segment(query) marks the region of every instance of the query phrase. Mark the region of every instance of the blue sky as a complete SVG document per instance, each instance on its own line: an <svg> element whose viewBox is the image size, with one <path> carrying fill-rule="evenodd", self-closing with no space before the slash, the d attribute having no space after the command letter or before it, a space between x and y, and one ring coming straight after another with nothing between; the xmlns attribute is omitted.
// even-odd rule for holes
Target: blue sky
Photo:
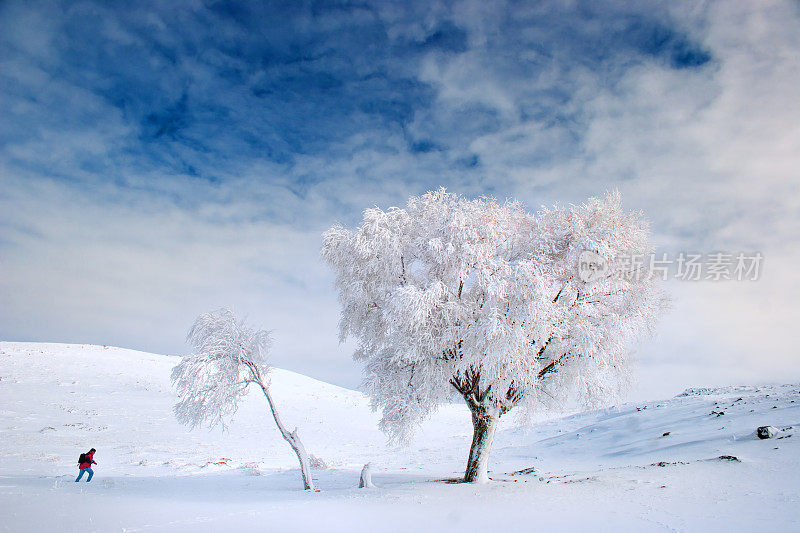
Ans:
<svg viewBox="0 0 800 533"><path fill-rule="evenodd" d="M640 347L642 388L668 393L687 385L730 381L800 379L795 322L800 223L800 102L795 94L800 82L800 10L795 2L464 2L68 2L6 1L0 10L0 339L102 343L166 353L182 353L184 333L197 314L226 304L276 333L275 364L354 387L360 371L348 357L352 346L337 344L338 311L331 275L318 259L321 232L335 222L356 225L364 207L402 205L408 197L441 186L468 196L516 197L533 209L543 204L576 202L618 187L628 208L643 210L652 221L658 247L670 251L756 250L765 253L765 278L752 284L669 283L676 305L656 339Z"/></svg>

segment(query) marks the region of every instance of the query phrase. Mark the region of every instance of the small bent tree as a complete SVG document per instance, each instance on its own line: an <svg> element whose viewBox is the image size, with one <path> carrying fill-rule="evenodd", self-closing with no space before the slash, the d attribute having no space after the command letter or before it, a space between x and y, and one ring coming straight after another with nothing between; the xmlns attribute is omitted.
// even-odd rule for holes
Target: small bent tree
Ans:
<svg viewBox="0 0 800 533"><path fill-rule="evenodd" d="M282 436L290 445L297 456L300 466L304 488L308 490L315 489L309 471L309 460L304 447L298 436L298 429L290 433L283 425L269 390L269 368L267 357L271 343L269 332L262 330L254 330L237 320L233 312L227 309L221 309L214 312L199 315L186 338L194 349L194 353L185 357L172 371L171 377L180 399L173 409L179 422L195 427L207 421L212 428L218 424L225 426L225 419L237 412L239 401L245 396L249 385L254 384L260 388L266 398L275 422Z"/></svg>
<svg viewBox="0 0 800 533"><path fill-rule="evenodd" d="M488 481L488 458L498 418L518 405L533 409L562 406L568 399L590 407L617 398L628 381L631 341L651 329L667 301L653 276L628 259L650 252L647 225L640 214L623 213L619 193L566 208L544 209L532 216L516 201L500 203L493 199L466 200L442 189L409 199L406 209L366 209L361 226L354 233L338 225L326 231L321 255L334 269L341 308L340 337L355 336L359 342L354 358L365 362L365 385L375 408L382 410L381 428L396 440L407 440L415 426L449 398L453 389L464 398L471 412L474 431L464 478L468 483ZM583 260L591 271L580 272L578 262Z"/></svg>

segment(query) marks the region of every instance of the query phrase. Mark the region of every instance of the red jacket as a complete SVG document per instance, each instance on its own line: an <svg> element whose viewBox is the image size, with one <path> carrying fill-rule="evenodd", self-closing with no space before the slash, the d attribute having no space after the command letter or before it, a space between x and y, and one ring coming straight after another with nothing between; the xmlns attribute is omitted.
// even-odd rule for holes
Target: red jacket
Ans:
<svg viewBox="0 0 800 533"><path fill-rule="evenodd" d="M79 469L83 469L88 468L93 464L98 464L93 460L93 456L95 452L87 452L89 453L85 454L85 458L84 462L79 465Z"/></svg>

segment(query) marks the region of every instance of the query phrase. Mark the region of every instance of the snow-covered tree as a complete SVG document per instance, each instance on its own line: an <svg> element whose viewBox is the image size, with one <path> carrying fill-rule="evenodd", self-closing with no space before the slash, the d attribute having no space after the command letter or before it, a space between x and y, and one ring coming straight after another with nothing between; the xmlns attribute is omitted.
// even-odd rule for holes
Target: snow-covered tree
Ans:
<svg viewBox="0 0 800 533"><path fill-rule="evenodd" d="M206 422L212 427L218 424L225 426L225 420L237 411L239 402L245 396L249 385L254 384L259 387L265 396L275 422L282 436L290 445L297 456L300 465L304 488L314 490L314 484L309 472L309 459L296 429L290 433L283 425L269 390L269 366L267 357L271 343L268 331L251 329L228 309L221 309L214 312L199 315L186 338L194 349L194 353L185 357L172 371L171 377L180 399L173 409L179 422L195 427Z"/></svg>
<svg viewBox="0 0 800 533"><path fill-rule="evenodd" d="M485 198L467 200L442 189L409 199L406 209L367 209L357 231L335 226L324 233L323 258L334 268L341 309L340 338L355 337L360 342L354 357L364 363L366 387L375 408L382 410L381 428L395 438L405 440L416 426L457 390L471 410L474 432L464 479L469 482L488 481L487 461L498 419L517 405L535 409L563 405L568 399L589 406L618 398L628 380L631 341L651 330L667 302L654 277L625 258L649 253L648 226L640 214L623 212L618 192L571 207L557 207L530 214L516 201L499 202ZM579 275L578 264L588 251L595 262L591 275Z"/></svg>

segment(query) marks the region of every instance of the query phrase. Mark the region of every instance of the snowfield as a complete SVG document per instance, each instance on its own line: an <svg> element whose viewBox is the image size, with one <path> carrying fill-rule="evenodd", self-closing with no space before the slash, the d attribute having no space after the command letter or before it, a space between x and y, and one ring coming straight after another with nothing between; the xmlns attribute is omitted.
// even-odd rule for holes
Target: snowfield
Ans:
<svg viewBox="0 0 800 533"><path fill-rule="evenodd" d="M513 413L503 418L489 463L491 484L483 486L448 483L444 480L462 475L472 431L468 409L459 403L444 407L425 424L409 448L389 447L363 394L275 368L272 374L272 391L286 426L298 426L305 446L318 462L313 474L320 492L303 492L296 458L275 427L262 394L253 389L227 430L189 429L176 423L171 409L177 398L168 378L179 358L100 346L1 342L0 357L0 531L586 531L691 531L800 530L800 385L751 386L693 390L668 400L633 404L546 421L527 429L512 428ZM91 447L97 448L94 481L75 483L77 456ZM363 464L372 462L375 489L356 489ZM771 424L778 431L771 439L758 439L756 428Z"/></svg>

